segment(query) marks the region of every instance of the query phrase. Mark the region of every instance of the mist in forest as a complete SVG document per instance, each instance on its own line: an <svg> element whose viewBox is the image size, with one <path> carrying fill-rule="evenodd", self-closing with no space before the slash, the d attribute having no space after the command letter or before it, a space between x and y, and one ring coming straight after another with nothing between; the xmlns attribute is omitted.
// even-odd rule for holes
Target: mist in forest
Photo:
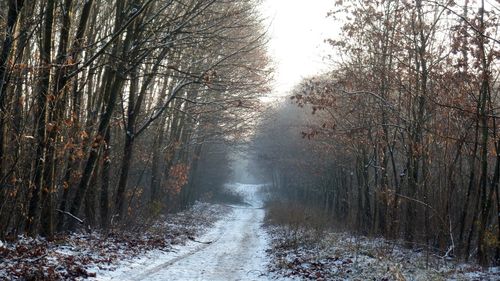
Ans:
<svg viewBox="0 0 500 281"><path fill-rule="evenodd" d="M232 175L231 181L236 182L248 184L257 184L262 182L262 179L256 178L255 175L256 172L251 169L250 165L250 161L247 155L240 153L231 156L232 163L231 168L233 172L233 177Z"/></svg>
<svg viewBox="0 0 500 281"><path fill-rule="evenodd" d="M314 1L202 0L89 0L85 1L25 0L0 0L0 241L14 237L43 237L51 241L59 235L88 231L114 232L142 230L169 215L188 210L201 201L213 204L238 203L239 197L226 191L227 183L266 184L265 216L313 228L343 231L400 242L410 249L423 248L444 258L467 261L472 260L483 266L500 264L500 109L500 21L498 1L432 1L420 0Z"/></svg>

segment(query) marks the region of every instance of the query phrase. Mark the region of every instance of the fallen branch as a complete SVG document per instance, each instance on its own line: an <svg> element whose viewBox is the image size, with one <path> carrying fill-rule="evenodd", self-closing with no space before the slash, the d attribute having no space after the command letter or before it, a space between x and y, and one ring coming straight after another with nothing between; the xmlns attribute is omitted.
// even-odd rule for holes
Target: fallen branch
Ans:
<svg viewBox="0 0 500 281"><path fill-rule="evenodd" d="M203 242L205 241L199 241L194 238L195 237L189 236L188 235L188 239L194 242L200 243L203 244L209 244L213 243L213 241L209 241Z"/></svg>
<svg viewBox="0 0 500 281"><path fill-rule="evenodd" d="M34 263L46 257L47 256L49 255L47 254L45 254L41 256L34 259L29 262Z"/></svg>
<svg viewBox="0 0 500 281"><path fill-rule="evenodd" d="M84 222L83 220L74 215L69 212L58 209L56 209L56 211L64 214L69 216L80 223L81 224L85 223Z"/></svg>

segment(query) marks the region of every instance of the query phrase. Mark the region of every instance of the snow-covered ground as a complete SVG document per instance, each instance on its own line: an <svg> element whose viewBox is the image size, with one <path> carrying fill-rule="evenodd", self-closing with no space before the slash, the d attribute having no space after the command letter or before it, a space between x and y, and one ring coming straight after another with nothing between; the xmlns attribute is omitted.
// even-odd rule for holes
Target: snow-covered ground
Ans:
<svg viewBox="0 0 500 281"><path fill-rule="evenodd" d="M156 258L160 257L186 244L190 237L195 237L207 232L208 229L212 229L217 221L231 211L231 207L201 202L197 202L187 210L162 217L148 225L143 225L140 231L112 230L107 234L96 232L74 233L70 235L60 235L49 241L39 237L35 238L20 236L14 241L0 241L0 280L44 280L48 281L93 279L98 280L105 279L120 273L127 264L136 264L141 261L148 263L154 262Z"/></svg>
<svg viewBox="0 0 500 281"><path fill-rule="evenodd" d="M246 184L236 183L232 183L230 184L226 184L225 188L229 191L241 196L244 203L247 204L252 208L263 208L264 196L262 190L266 186L265 184L261 185ZM238 206L231 206L235 208L238 208Z"/></svg>
<svg viewBox="0 0 500 281"><path fill-rule="evenodd" d="M219 281L254 280L337 280L341 281L352 280L500 280L500 267L486 269L470 264L460 264L453 261L444 260L429 253L407 249L384 239L357 237L347 233L336 233L326 229L321 232L273 224L266 218L267 227L262 227L265 215L262 191L266 185L227 184L226 188L242 197L243 205L221 205L197 202L191 209L170 216L157 223L144 234L124 233L103 237L98 234L74 234L61 242L48 242L41 239L20 238L16 243L0 243L0 280L100 280L104 281L167 280L171 281L196 280Z"/></svg>
<svg viewBox="0 0 500 281"><path fill-rule="evenodd" d="M433 254L420 250L412 250L390 241L380 238L357 237L347 233L339 233L326 231L317 238L311 239L314 234L307 230L297 231L285 226L268 226L268 232L271 238L272 249L270 252L273 257L269 269L277 275L285 277L292 277L298 280L341 281L370 280L403 281L426 281L431 280L454 281L500 281L500 267L482 268L473 264L461 264L456 261L449 261Z"/></svg>
<svg viewBox="0 0 500 281"><path fill-rule="evenodd" d="M261 226L265 215L260 194L261 185L231 184L226 187L241 195L247 204L243 205L231 205L230 213L217 222L207 233L179 247L174 247L175 251L165 253L158 251L152 251L140 258L123 262L115 271L107 271L97 272L98 280L209 280L214 281L221 280L266 280L268 261L266 253L269 241L266 233Z"/></svg>

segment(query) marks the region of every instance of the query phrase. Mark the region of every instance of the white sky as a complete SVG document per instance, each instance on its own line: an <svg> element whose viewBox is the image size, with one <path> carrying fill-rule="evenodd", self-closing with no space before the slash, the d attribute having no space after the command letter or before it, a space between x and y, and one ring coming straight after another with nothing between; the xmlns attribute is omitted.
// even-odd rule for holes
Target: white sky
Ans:
<svg viewBox="0 0 500 281"><path fill-rule="evenodd" d="M323 59L330 49L324 40L335 36L339 32L339 28L331 18L326 18L327 12L334 7L334 0L265 0L262 6L262 13L269 21L270 42L269 47L269 52L275 64L276 71L275 75L274 96L283 96L286 92L290 90L303 79L326 70L326 64Z"/></svg>

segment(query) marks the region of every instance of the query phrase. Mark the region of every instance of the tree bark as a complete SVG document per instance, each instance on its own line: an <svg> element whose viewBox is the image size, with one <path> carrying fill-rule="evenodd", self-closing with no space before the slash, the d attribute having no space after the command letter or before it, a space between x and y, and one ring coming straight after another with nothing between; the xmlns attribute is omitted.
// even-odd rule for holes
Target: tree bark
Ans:
<svg viewBox="0 0 500 281"><path fill-rule="evenodd" d="M0 55L0 178L3 178L4 168L3 164L4 159L5 135L5 126L7 110L5 102L6 98L8 82L9 82L8 60L12 49L14 38L14 30L19 14L23 7L25 2L24 0L9 0L9 9L7 13L7 21L5 33L5 37Z"/></svg>
<svg viewBox="0 0 500 281"><path fill-rule="evenodd" d="M40 76L37 94L37 149L35 163L34 187L28 211L26 231L28 235L33 236L37 234L37 229L40 218L40 192L42 192L42 203L52 205L51 191L47 187L43 186L44 182L43 176L45 171L45 167L47 144L47 132L46 128L47 116L47 107L49 96L49 91L51 68L51 56L53 21L53 17L55 9L55 0L48 0L45 10L44 17L45 18L43 27L42 44L40 47ZM52 231L52 215L45 213L42 231L44 235L50 235Z"/></svg>

